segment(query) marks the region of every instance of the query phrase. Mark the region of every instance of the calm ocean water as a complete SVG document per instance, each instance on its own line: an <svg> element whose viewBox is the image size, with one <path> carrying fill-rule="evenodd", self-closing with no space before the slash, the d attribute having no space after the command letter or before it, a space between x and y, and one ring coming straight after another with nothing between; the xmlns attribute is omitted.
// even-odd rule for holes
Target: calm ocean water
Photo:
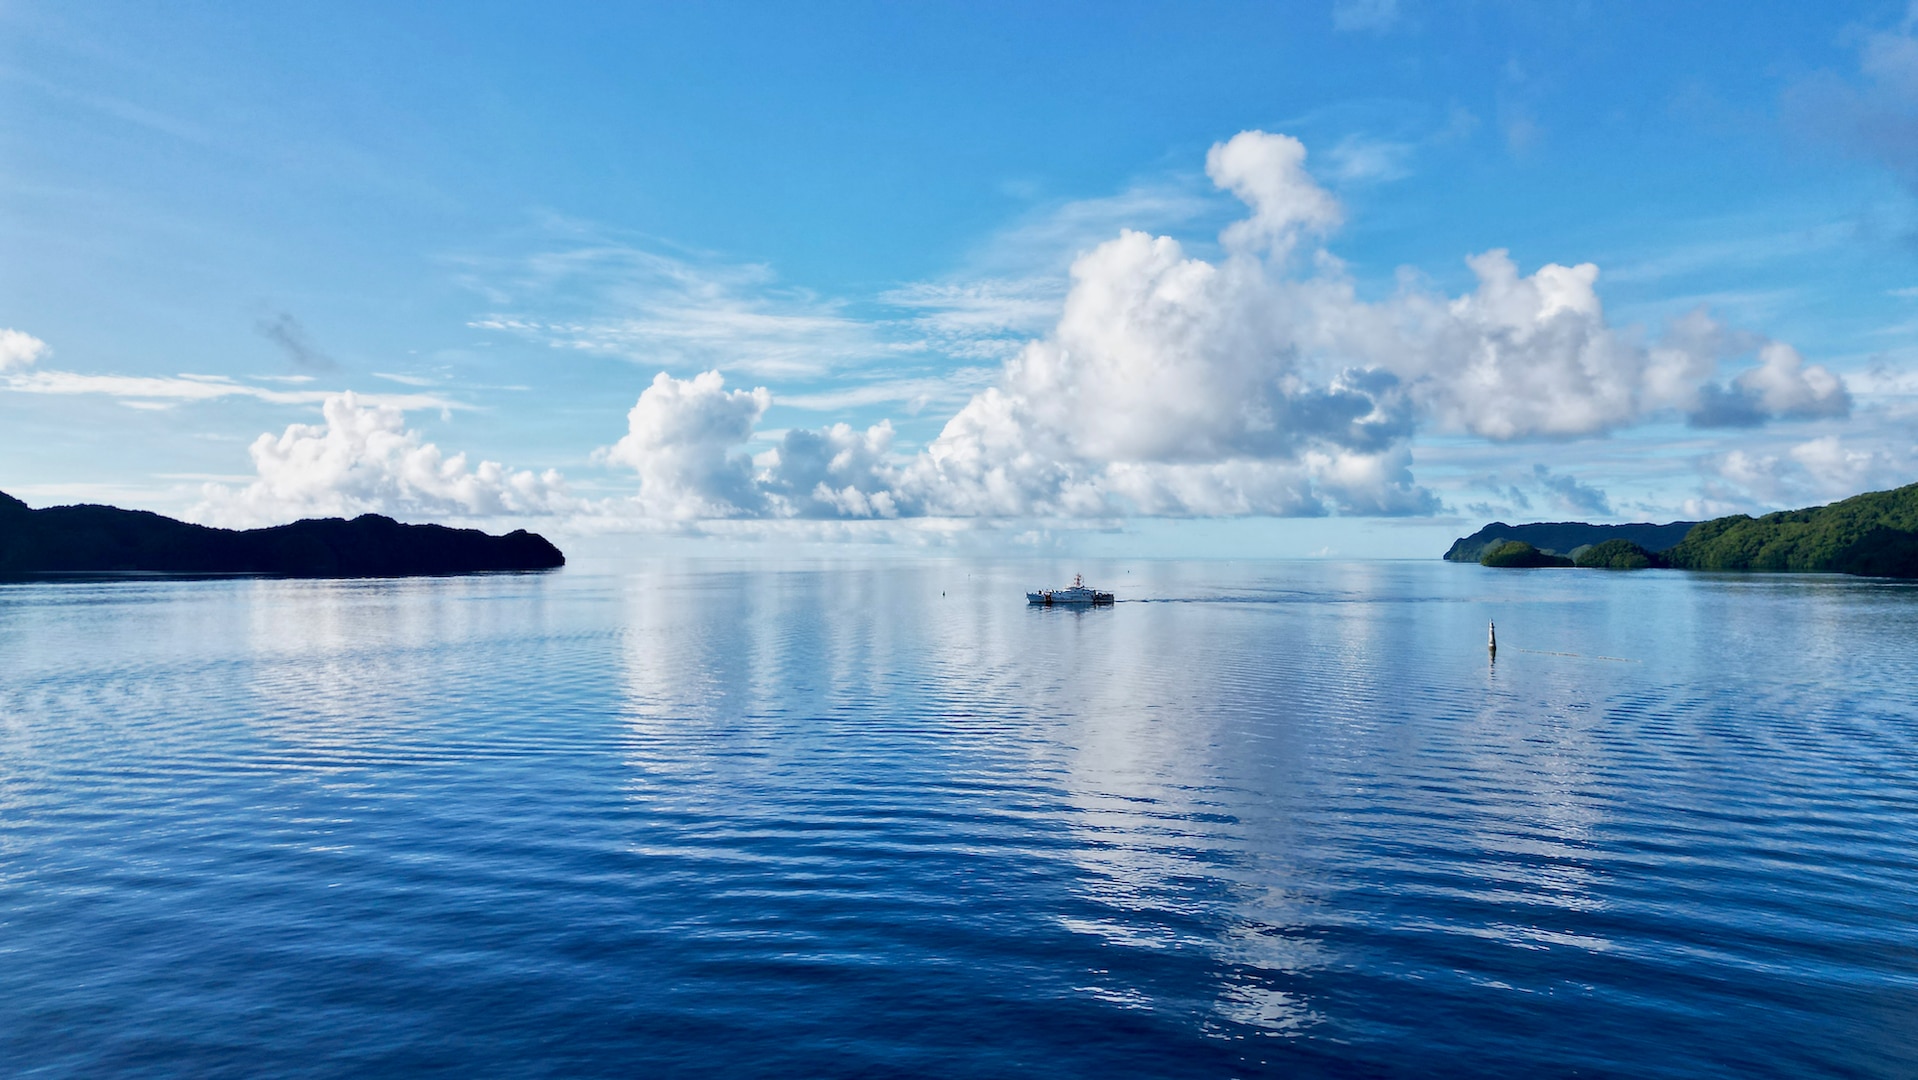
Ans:
<svg viewBox="0 0 1918 1080"><path fill-rule="evenodd" d="M772 568L660 563L634 572L387 582L144 581L0 585L0 1073L56 1076L309 1074L1138 1076L1321 1075L1918 1076L1918 588L1857 580L1498 571L1444 564L1133 563L1082 567L1123 602L1097 612L1027 609L1023 589L1069 579L1073 565L944 563ZM1483 645L1488 617L1501 629L1495 666Z"/></svg>

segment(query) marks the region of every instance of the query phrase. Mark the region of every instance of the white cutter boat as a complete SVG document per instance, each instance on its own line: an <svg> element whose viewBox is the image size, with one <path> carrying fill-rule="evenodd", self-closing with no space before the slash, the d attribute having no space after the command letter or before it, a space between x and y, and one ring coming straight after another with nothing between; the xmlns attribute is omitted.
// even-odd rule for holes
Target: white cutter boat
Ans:
<svg viewBox="0 0 1918 1080"><path fill-rule="evenodd" d="M1081 575L1075 575L1073 584L1066 588L1027 592L1029 604L1050 606L1063 605L1097 606L1114 604L1114 593L1101 592L1084 585Z"/></svg>

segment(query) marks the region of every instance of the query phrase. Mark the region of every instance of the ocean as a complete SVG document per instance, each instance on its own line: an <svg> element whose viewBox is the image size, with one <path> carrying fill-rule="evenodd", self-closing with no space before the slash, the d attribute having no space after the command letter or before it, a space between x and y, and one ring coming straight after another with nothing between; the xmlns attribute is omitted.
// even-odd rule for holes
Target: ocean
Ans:
<svg viewBox="0 0 1918 1080"><path fill-rule="evenodd" d="M1918 1076L1918 587L1857 578L1487 570L1438 562L887 562L864 564L637 563L628 571L382 581L130 580L0 584L0 1073L38 1076L1124 1076ZM1064 583L1078 569L1121 602L1095 611L1028 608L1025 589Z"/></svg>

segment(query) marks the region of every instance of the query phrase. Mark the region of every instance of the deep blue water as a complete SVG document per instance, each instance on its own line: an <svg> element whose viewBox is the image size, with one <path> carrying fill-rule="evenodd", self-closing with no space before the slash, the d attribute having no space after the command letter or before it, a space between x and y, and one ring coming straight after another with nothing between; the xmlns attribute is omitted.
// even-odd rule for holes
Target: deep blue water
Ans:
<svg viewBox="0 0 1918 1080"><path fill-rule="evenodd" d="M661 563L634 572L385 582L143 581L0 585L0 1073L50 1076L283 1074L1144 1076L1319 1075L1918 1076L1918 588L1846 579L1501 571L1443 564L1137 563L1083 567L1123 602L1090 613L1026 608L1023 589L1062 581L1077 566L947 563L773 569ZM1503 647L1492 665L1483 638L1495 616Z"/></svg>

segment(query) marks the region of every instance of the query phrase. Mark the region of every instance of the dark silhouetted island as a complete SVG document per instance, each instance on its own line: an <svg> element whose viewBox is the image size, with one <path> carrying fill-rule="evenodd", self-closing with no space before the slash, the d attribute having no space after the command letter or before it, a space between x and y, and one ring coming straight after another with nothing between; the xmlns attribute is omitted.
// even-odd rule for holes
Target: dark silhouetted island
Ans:
<svg viewBox="0 0 1918 1080"><path fill-rule="evenodd" d="M152 513L91 504L34 509L19 500L0 492L0 575L149 572L194 575L252 575L298 577L393 577L555 569L565 564L564 555L544 537L521 529L500 537L471 529L406 524L372 513L352 519L309 519L277 527L237 531L191 524Z"/></svg>
<svg viewBox="0 0 1918 1080"><path fill-rule="evenodd" d="M1444 557L1451 561L1476 561L1494 567L1578 566L1611 569L1674 568L1683 570L1830 573L1918 579L1918 483L1888 491L1866 493L1823 506L1773 513L1758 517L1734 515L1700 523L1610 526L1564 523L1512 526L1497 522L1455 542ZM1670 540L1668 530L1684 528L1680 539Z"/></svg>

